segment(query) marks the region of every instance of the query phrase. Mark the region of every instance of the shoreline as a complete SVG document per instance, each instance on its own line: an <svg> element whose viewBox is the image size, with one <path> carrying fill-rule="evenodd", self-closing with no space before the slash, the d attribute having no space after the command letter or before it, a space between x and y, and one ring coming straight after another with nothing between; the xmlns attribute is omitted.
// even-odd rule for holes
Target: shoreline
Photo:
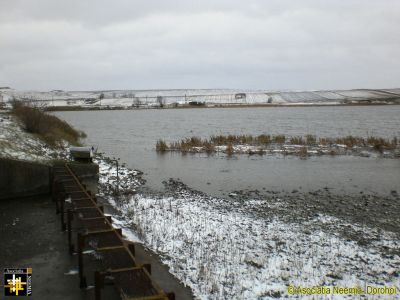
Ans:
<svg viewBox="0 0 400 300"><path fill-rule="evenodd" d="M145 244L159 255L163 263L167 264L174 274L192 288L196 297L204 299L218 295L224 298L242 296L252 298L274 294L282 297L286 296L285 277L299 282L313 280L320 284L321 280L329 285L340 285L349 286L361 284L358 278L363 277L369 284L394 284L398 275L393 268L400 253L396 245L399 243L400 225L397 219L399 195L396 190L385 196L361 192L357 195L347 196L333 194L328 187L311 192L302 192L297 190L280 192L264 190L245 191L241 190L231 193L228 198L213 197L193 189L179 181L169 180L165 184L165 192L161 194L149 192L129 196L119 203L109 203L120 212L125 220L139 232ZM367 276L364 271L371 259L378 268ZM311 255L316 264L311 270L303 270L302 265L307 265ZM279 261L283 257L291 267L288 273ZM261 293L245 287L248 279ZM226 270L228 263L230 271L221 277L217 275L219 269ZM259 271L263 274L263 282L259 281ZM267 283L272 281L276 283L272 288ZM363 252L363 257L356 256L358 252ZM388 269L388 272L381 272L379 268ZM301 279L296 277L302 269ZM289 245L295 242L295 248Z"/></svg>

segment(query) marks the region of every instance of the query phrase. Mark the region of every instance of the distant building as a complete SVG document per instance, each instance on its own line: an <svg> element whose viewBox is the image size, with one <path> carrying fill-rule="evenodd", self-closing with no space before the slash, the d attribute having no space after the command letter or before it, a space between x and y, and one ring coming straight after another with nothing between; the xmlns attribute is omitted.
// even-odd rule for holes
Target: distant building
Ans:
<svg viewBox="0 0 400 300"><path fill-rule="evenodd" d="M87 104L93 104L97 102L98 101L100 100L96 98L86 98L88 99L84 99L84 103Z"/></svg>
<svg viewBox="0 0 400 300"><path fill-rule="evenodd" d="M244 93L239 93L235 94L235 99L246 99L246 94Z"/></svg>
<svg viewBox="0 0 400 300"><path fill-rule="evenodd" d="M205 106L205 102L197 101L190 101L188 104L192 106Z"/></svg>

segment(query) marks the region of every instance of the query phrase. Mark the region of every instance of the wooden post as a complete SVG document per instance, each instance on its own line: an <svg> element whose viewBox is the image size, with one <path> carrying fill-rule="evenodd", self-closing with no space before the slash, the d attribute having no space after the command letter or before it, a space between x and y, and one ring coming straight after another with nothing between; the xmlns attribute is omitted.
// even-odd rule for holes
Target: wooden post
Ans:
<svg viewBox="0 0 400 300"><path fill-rule="evenodd" d="M61 225L61 230L64 231L66 230L65 218L64 213L65 213L64 211L64 207L66 194L64 193L62 193L60 204L60 209Z"/></svg>
<svg viewBox="0 0 400 300"><path fill-rule="evenodd" d="M55 198L56 210L56 214L59 214L60 212L59 204L59 200L61 196L61 194L58 188L57 187L57 191L55 195L55 196L54 200Z"/></svg>
<svg viewBox="0 0 400 300"><path fill-rule="evenodd" d="M73 218L73 214L71 209L68 209L67 212L67 223L68 241L68 246L70 255L72 255L74 250L74 246L72 243L72 229L71 222Z"/></svg>
<svg viewBox="0 0 400 300"><path fill-rule="evenodd" d="M148 273L151 274L151 264L145 263L147 264L143 264L142 267L147 270Z"/></svg>
<svg viewBox="0 0 400 300"><path fill-rule="evenodd" d="M83 256L84 238L81 233L78 233L77 236L78 257L79 278L80 280L80 288L87 288L86 279L83 272Z"/></svg>
<svg viewBox="0 0 400 300"><path fill-rule="evenodd" d="M168 293L167 294L167 298L170 300L175 300L175 294L172 292Z"/></svg>
<svg viewBox="0 0 400 300"><path fill-rule="evenodd" d="M133 243L129 243L128 246L128 248L132 255L135 256L135 244Z"/></svg>
<svg viewBox="0 0 400 300"><path fill-rule="evenodd" d="M95 271L95 300L101 300L101 290L104 286L104 280L103 273L102 275L99 271Z"/></svg>

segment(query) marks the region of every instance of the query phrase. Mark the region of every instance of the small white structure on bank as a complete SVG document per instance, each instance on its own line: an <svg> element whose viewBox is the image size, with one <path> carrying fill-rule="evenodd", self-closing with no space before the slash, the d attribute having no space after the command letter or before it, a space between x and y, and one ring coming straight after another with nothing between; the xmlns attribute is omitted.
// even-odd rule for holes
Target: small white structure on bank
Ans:
<svg viewBox="0 0 400 300"><path fill-rule="evenodd" d="M70 147L69 149L71 157L74 161L88 162L92 162L93 157L94 155L94 151L93 147Z"/></svg>

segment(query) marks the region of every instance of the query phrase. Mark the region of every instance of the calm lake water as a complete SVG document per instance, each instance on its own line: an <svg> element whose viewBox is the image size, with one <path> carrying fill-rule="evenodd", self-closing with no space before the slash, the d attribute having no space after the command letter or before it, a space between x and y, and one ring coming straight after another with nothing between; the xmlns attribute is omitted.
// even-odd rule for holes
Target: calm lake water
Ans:
<svg viewBox="0 0 400 300"><path fill-rule="evenodd" d="M158 139L173 141L194 135L204 137L217 134L284 134L289 136L311 134L330 137L350 135L366 136L373 135L388 137L400 136L400 106L358 106L356 107L314 107L232 108L102 111L57 112L56 114L88 134L86 143L94 146L109 156L118 157L130 167L142 170L150 188L156 190L162 190L162 181L171 178L178 178L191 187L213 195L220 195L225 192L242 189L292 190L301 188L303 191L314 190L328 186L337 192L354 193L365 191L386 194L393 190L399 189L400 177L400 159L367 158L355 157L314 157L304 160L293 157L249 156L245 155L235 156L229 159L222 155L190 154L184 156L178 153L156 154L155 144Z"/></svg>

